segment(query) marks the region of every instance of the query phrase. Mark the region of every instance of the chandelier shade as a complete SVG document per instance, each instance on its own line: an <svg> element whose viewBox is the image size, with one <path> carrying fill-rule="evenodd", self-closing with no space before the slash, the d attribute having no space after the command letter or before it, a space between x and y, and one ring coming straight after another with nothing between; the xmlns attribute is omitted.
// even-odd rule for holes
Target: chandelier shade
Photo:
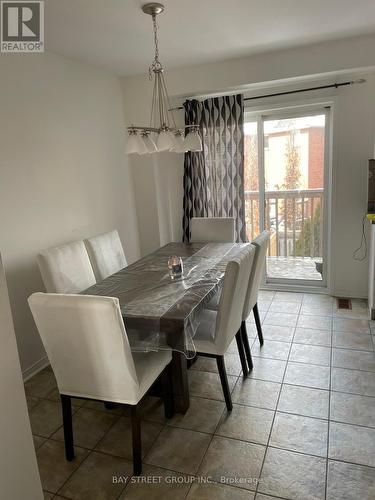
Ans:
<svg viewBox="0 0 375 500"><path fill-rule="evenodd" d="M175 146L174 139L171 133L167 130L162 130L158 135L156 146L158 151L168 151L172 150Z"/></svg>
<svg viewBox="0 0 375 500"><path fill-rule="evenodd" d="M146 145L140 136L135 132L130 132L129 135L127 143L127 153L130 154L134 153L141 154L145 154L149 151L147 151Z"/></svg>
<svg viewBox="0 0 375 500"><path fill-rule="evenodd" d="M157 148L155 142L151 138L148 132L143 132L141 135L141 137L146 147L147 151L147 153L153 153L157 151Z"/></svg>
<svg viewBox="0 0 375 500"><path fill-rule="evenodd" d="M158 24L157 26L156 16L164 11L164 5L157 3L149 3L142 7L143 12L152 16L155 52L154 59L149 68L149 78L154 82L150 116L150 122L148 126L141 126L131 125L128 129L129 136L126 150L128 154L142 154L169 151L177 153L181 153L189 151L202 151L202 142L199 133L199 127L196 125L189 125L182 127L177 127L175 121L163 73L164 70L159 58ZM184 137L185 128L187 133L186 137Z"/></svg>
<svg viewBox="0 0 375 500"><path fill-rule="evenodd" d="M196 129L189 131L186 137L184 142L187 149L187 150L195 152L200 151L202 151L202 141L200 135L198 131L198 127Z"/></svg>
<svg viewBox="0 0 375 500"><path fill-rule="evenodd" d="M185 140L181 132L179 131L174 134L174 138L176 145L174 149L172 151L176 153L183 153L187 152L185 141Z"/></svg>

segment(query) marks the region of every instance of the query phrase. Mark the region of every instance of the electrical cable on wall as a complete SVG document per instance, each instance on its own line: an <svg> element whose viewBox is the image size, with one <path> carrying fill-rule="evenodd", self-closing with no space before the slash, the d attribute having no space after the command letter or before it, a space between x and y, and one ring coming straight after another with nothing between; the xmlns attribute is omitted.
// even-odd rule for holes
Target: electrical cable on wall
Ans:
<svg viewBox="0 0 375 500"><path fill-rule="evenodd" d="M353 259L357 261L361 262L365 260L367 256L367 240L365 232L365 224L367 219L366 215L364 215L362 221L362 233L360 245L353 253ZM362 257L357 256L362 250L363 247L364 249L364 253Z"/></svg>

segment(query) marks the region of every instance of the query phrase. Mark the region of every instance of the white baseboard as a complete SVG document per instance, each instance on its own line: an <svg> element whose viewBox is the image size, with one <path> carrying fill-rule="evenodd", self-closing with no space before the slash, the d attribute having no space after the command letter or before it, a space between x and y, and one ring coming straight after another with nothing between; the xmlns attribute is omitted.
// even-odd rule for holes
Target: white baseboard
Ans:
<svg viewBox="0 0 375 500"><path fill-rule="evenodd" d="M300 292L311 293L326 294L330 295L334 297L341 298L363 299L367 300L368 296L366 292L361 292L353 293L353 291L347 290L333 290L329 291L327 288L321 287L312 287L297 285L288 285L272 283L263 284L260 288L260 290L268 290L283 291Z"/></svg>
<svg viewBox="0 0 375 500"><path fill-rule="evenodd" d="M296 284L290 285L292 284L267 283L260 286L260 290L281 291L290 292L307 293L324 294L328 294L328 291L326 287L315 286L301 285Z"/></svg>
<svg viewBox="0 0 375 500"><path fill-rule="evenodd" d="M50 364L47 356L44 356L44 357L22 372L23 380L25 382L32 377L42 370L44 368Z"/></svg>
<svg viewBox="0 0 375 500"><path fill-rule="evenodd" d="M367 300L368 298L367 293L362 292L354 293L348 290L335 290L334 296L340 298L362 299L363 299Z"/></svg>

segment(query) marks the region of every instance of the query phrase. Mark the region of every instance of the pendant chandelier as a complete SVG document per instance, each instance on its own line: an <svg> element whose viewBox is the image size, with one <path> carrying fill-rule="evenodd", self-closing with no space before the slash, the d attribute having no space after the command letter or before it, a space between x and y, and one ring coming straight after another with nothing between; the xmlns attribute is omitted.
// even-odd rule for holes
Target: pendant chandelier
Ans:
<svg viewBox="0 0 375 500"><path fill-rule="evenodd" d="M145 154L166 151L181 153L189 151L202 151L202 144L198 125L188 125L182 128L177 128L171 107L167 89L163 74L163 67L160 61L159 56L157 15L164 11L164 6L159 3L147 3L142 8L143 12L152 16L154 35L155 54L154 59L149 69L149 78L154 81L153 94L151 106L151 116L149 126L138 126L132 125L127 128L129 135L127 143L127 153Z"/></svg>

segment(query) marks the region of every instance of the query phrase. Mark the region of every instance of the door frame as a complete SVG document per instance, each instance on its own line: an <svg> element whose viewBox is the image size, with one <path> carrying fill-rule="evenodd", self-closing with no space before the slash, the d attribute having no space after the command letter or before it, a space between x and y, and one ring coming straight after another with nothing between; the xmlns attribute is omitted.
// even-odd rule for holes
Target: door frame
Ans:
<svg viewBox="0 0 375 500"><path fill-rule="evenodd" d="M257 123L258 141L259 213L260 228L265 228L265 176L264 153L264 121L269 117L291 118L313 114L325 114L324 172L324 196L323 239L323 280L318 282L314 280L292 280L284 278L267 279L265 270L263 275L262 288L267 289L322 293L329 293L331 289L332 277L331 253L332 201L332 187L333 171L332 165L333 151L333 135L334 109L336 105L335 96L328 99L313 99L260 106L246 106L244 111L245 121L253 121Z"/></svg>

